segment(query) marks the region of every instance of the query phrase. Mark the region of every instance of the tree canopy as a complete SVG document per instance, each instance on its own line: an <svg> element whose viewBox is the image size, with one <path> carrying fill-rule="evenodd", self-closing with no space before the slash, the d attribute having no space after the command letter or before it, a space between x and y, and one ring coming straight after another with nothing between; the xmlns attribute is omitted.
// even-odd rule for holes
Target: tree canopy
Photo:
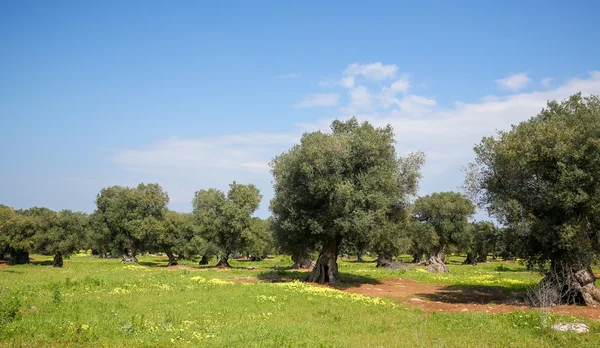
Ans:
<svg viewBox="0 0 600 348"><path fill-rule="evenodd" d="M471 237L472 227L468 220L475 212L475 206L469 199L460 193L452 192L440 192L418 198L412 207L415 223L430 225L437 236L436 240L431 242L430 247L428 260L429 270L439 272L449 272L448 267L444 265L446 249L450 245L458 246L465 245ZM418 231L428 231L423 227L413 227Z"/></svg>
<svg viewBox="0 0 600 348"><path fill-rule="evenodd" d="M299 247L314 250L321 246L321 252L309 280L316 282L334 282L338 279L337 260L339 249L344 239L350 242L363 241L374 235L390 221L390 214L398 207L403 207L410 195L415 194L421 161L414 159L422 155L414 155L402 160L396 154L392 127L377 128L367 122L361 124L353 118L347 121L334 121L331 125L331 133L314 132L304 134L299 144L274 159L271 164L274 178L274 197L271 203L271 210L279 230L276 236L283 239L285 244L297 240L303 241ZM415 164L402 166L405 162Z"/></svg>
<svg viewBox="0 0 600 348"><path fill-rule="evenodd" d="M597 259L600 249L600 156L600 99L596 96L584 97L579 93L560 103L553 100L537 115L505 131L501 131L495 136L485 137L475 148L476 160L469 167L466 184L472 194L482 207L486 207L489 213L511 229L519 240L519 256L543 269L550 263L549 272L543 281L553 283L559 293L556 302L596 303L600 298L600 293L594 284L595 278L589 266Z"/></svg>
<svg viewBox="0 0 600 348"><path fill-rule="evenodd" d="M252 215L258 208L262 197L258 189L252 184L246 185L238 184L235 182L230 185L230 191L225 195L222 191L214 189L202 190L196 192L193 201L193 212L205 234L220 250L219 266L229 267L228 259L230 254L237 250L243 241L244 232L248 232L253 226Z"/></svg>

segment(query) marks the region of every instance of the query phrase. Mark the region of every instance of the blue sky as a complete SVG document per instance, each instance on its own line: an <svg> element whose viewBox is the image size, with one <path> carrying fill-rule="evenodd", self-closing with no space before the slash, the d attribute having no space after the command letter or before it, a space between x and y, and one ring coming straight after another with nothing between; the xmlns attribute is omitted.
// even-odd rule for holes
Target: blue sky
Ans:
<svg viewBox="0 0 600 348"><path fill-rule="evenodd" d="M43 205L53 209L93 210L95 195L105 186L158 182L171 194L171 209L190 212L192 195L197 190L212 187L223 189L232 181L257 184L265 196L259 215L268 216L268 201L272 195L268 161L294 144L304 131L325 130L332 119L353 116L381 125L391 123L396 130L398 153L422 150L428 156L420 193L457 189L462 182L461 168L473 158L471 147L483 137L536 114L548 99L562 99L577 91L600 94L598 2L519 1L425 2L269 2L208 2L123 1L80 2L0 1L0 160L0 203L20 208Z"/></svg>

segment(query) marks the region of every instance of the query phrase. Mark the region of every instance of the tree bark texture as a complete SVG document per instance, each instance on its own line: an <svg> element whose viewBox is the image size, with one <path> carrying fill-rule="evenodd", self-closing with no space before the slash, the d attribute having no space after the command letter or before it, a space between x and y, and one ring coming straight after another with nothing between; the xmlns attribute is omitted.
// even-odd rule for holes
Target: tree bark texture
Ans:
<svg viewBox="0 0 600 348"><path fill-rule="evenodd" d="M339 279L339 274L337 264L337 255L339 250L340 240L341 238L335 236L329 238L324 245L317 261L311 273L308 278L308 282L335 284Z"/></svg>
<svg viewBox="0 0 600 348"><path fill-rule="evenodd" d="M410 262L413 263L418 264L422 262L423 262L423 253L417 252L412 254L413 258L414 259Z"/></svg>
<svg viewBox="0 0 600 348"><path fill-rule="evenodd" d="M62 254L59 253L54 256L53 265L53 267L63 267L63 259Z"/></svg>
<svg viewBox="0 0 600 348"><path fill-rule="evenodd" d="M138 259L136 258L134 250L130 248L125 248L122 255L122 262L125 263L137 263L138 261Z"/></svg>
<svg viewBox="0 0 600 348"><path fill-rule="evenodd" d="M178 265L178 263L177 259L174 254L170 251L167 251L165 252L169 259L168 266L171 266Z"/></svg>
<svg viewBox="0 0 600 348"><path fill-rule="evenodd" d="M380 254L375 261L376 263L376 267L385 267L389 266L392 260L392 256L390 255L384 255Z"/></svg>
<svg viewBox="0 0 600 348"><path fill-rule="evenodd" d="M298 269L311 268L315 267L316 263L312 260L311 259L309 255L305 253L294 253L296 254L292 254L292 261L294 261L294 264L290 267L293 269Z"/></svg>
<svg viewBox="0 0 600 348"><path fill-rule="evenodd" d="M568 266L554 265L538 285L537 294L540 305L551 305L574 304L592 306L600 305L600 291L595 284L596 278L590 266Z"/></svg>
<svg viewBox="0 0 600 348"><path fill-rule="evenodd" d="M199 260L199 265L208 265L209 261L209 257L207 255L203 255L200 261Z"/></svg>
<svg viewBox="0 0 600 348"><path fill-rule="evenodd" d="M218 262L216 266L217 267L231 268L230 264L228 262L229 256L230 255L226 254L220 257Z"/></svg>
<svg viewBox="0 0 600 348"><path fill-rule="evenodd" d="M29 262L29 254L27 251L23 251L11 250L10 253L11 257L10 262L10 264L14 265L21 264L28 264Z"/></svg>
<svg viewBox="0 0 600 348"><path fill-rule="evenodd" d="M437 248L429 255L428 254L427 265L428 263L427 270L435 273L450 272L449 268L445 264L445 255L444 248L445 247L441 246Z"/></svg>
<svg viewBox="0 0 600 348"><path fill-rule="evenodd" d="M478 261L478 260L477 256L473 253L467 253L466 259L463 261L463 265L471 265L476 266Z"/></svg>

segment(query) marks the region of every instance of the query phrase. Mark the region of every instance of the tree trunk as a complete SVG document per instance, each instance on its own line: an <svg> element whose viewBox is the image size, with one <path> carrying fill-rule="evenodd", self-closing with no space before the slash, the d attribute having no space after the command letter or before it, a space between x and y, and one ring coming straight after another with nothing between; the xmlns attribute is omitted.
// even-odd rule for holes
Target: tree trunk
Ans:
<svg viewBox="0 0 600 348"><path fill-rule="evenodd" d="M199 260L199 265L208 265L209 261L209 257L207 255L203 255L200 261Z"/></svg>
<svg viewBox="0 0 600 348"><path fill-rule="evenodd" d="M480 253L479 253L477 258L477 262L481 263L485 263L488 262L487 257L488 257L487 253L482 253L484 252Z"/></svg>
<svg viewBox="0 0 600 348"><path fill-rule="evenodd" d="M600 291L595 284L596 279L590 266L563 266L555 264L538 285L536 296L542 306L555 304L559 305L564 304L575 304L593 306L600 304Z"/></svg>
<svg viewBox="0 0 600 348"><path fill-rule="evenodd" d="M445 257L444 246L439 246L441 247L436 248L432 253L428 255L427 263L428 265L427 270L431 272L439 273L446 272L450 272L449 268L445 264Z"/></svg>
<svg viewBox="0 0 600 348"><path fill-rule="evenodd" d="M169 259L168 266L171 266L178 265L178 262L176 258L172 252L171 251L167 251L165 252Z"/></svg>
<svg viewBox="0 0 600 348"><path fill-rule="evenodd" d="M10 262L10 264L14 265L21 264L28 264L29 262L29 255L28 251L23 251L11 250L10 253L11 257Z"/></svg>
<svg viewBox="0 0 600 348"><path fill-rule="evenodd" d="M101 251L101 258L106 259L107 257L107 252L105 248L102 248Z"/></svg>
<svg viewBox="0 0 600 348"><path fill-rule="evenodd" d="M5 258L4 253L2 252L0 252L0 260L4 260Z"/></svg>
<svg viewBox="0 0 600 348"><path fill-rule="evenodd" d="M63 267L63 258L61 254L59 253L54 256L53 265L53 267Z"/></svg>
<svg viewBox="0 0 600 348"><path fill-rule="evenodd" d="M376 267L385 267L389 266L391 261L392 261L392 256L390 255L385 255L379 254L376 260L375 259L376 265Z"/></svg>
<svg viewBox="0 0 600 348"><path fill-rule="evenodd" d="M230 264L228 262L229 254L226 254L220 257L218 262L216 266L217 267L231 268Z"/></svg>
<svg viewBox="0 0 600 348"><path fill-rule="evenodd" d="M423 253L419 252L417 252L412 254L413 258L414 259L410 262L418 264L422 262L423 262Z"/></svg>
<svg viewBox="0 0 600 348"><path fill-rule="evenodd" d="M362 253L357 253L356 256L358 262L362 262L364 261L362 257Z"/></svg>
<svg viewBox="0 0 600 348"><path fill-rule="evenodd" d="M471 265L476 266L477 264L477 258L475 254L473 253L467 253L466 259L464 260L462 264L465 265Z"/></svg>
<svg viewBox="0 0 600 348"><path fill-rule="evenodd" d="M330 238L324 245L317 261L311 273L308 278L308 282L335 284L338 279L339 281L339 276L337 264L337 257L339 245L340 244L339 237L335 236Z"/></svg>
<svg viewBox="0 0 600 348"><path fill-rule="evenodd" d="M311 260L310 256L306 253L295 253L293 254L292 255L292 261L294 261L294 263L291 267L291 269L296 269L311 268L315 267L316 263L315 262Z"/></svg>
<svg viewBox="0 0 600 348"><path fill-rule="evenodd" d="M130 248L125 248L122 255L122 262L125 263L137 263L138 261L138 259L136 258L134 250Z"/></svg>

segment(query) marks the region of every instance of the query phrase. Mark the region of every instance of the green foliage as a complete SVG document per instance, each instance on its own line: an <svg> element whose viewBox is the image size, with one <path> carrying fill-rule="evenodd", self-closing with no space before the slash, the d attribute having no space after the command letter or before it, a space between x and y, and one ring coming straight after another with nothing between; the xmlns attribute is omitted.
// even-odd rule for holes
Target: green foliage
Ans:
<svg viewBox="0 0 600 348"><path fill-rule="evenodd" d="M80 212L73 212L69 210L63 210L56 214L48 214L47 219L49 220L46 228L35 235L35 251L45 255L59 255L68 256L80 250L83 242L88 232L88 226L89 226L87 214Z"/></svg>
<svg viewBox="0 0 600 348"><path fill-rule="evenodd" d="M432 236L431 227L437 236L429 241L419 237L416 241L417 245L425 245L429 247L429 251L438 248L442 250L447 247L452 245L460 247L468 244L472 237L472 225L467 221L475 212L475 207L471 201L461 194L454 192L441 192L418 198L415 202L412 208L414 219L412 228L413 232L413 236L422 232ZM416 226L414 224L426 224L432 227Z"/></svg>
<svg viewBox="0 0 600 348"><path fill-rule="evenodd" d="M193 202L193 212L201 228L206 240L209 240L220 248L221 256L221 261L226 264L230 254L237 251L243 241L243 234L248 232L253 226L252 215L259 205L262 197L258 189L253 184L245 185L234 183L230 185L230 189L227 196L221 191L215 189L201 190L196 192Z"/></svg>
<svg viewBox="0 0 600 348"><path fill-rule="evenodd" d="M135 188L116 186L102 189L96 199L96 209L92 215L92 225L97 236L96 243L99 247L110 248L112 252L118 254L129 248L134 253L139 250L150 248L152 244L163 231L165 227L163 222L169 200L167 193L157 184L145 184L141 183Z"/></svg>
<svg viewBox="0 0 600 348"><path fill-rule="evenodd" d="M586 97L576 94L561 103L552 101L536 116L515 126L510 131L500 131L496 137L486 137L475 147L476 161L469 167L466 185L478 202L502 223L510 227L516 238L514 242L520 244L519 255L542 267L548 262L587 266L595 260L600 250L600 172L600 100L597 96Z"/></svg>
<svg viewBox="0 0 600 348"><path fill-rule="evenodd" d="M282 250L289 253L309 253L321 246L334 249L336 256L342 242L357 249L363 249L366 244L375 239L396 239L401 229L390 225L395 222L397 211L402 211L409 197L416 192L422 158L421 154L412 155L405 159L399 159L395 151L393 127L377 128L366 122L361 124L353 118L347 121L333 121L330 134L318 132L304 134L299 144L274 159L271 164L274 181L275 194L271 204L275 226L275 237Z"/></svg>

